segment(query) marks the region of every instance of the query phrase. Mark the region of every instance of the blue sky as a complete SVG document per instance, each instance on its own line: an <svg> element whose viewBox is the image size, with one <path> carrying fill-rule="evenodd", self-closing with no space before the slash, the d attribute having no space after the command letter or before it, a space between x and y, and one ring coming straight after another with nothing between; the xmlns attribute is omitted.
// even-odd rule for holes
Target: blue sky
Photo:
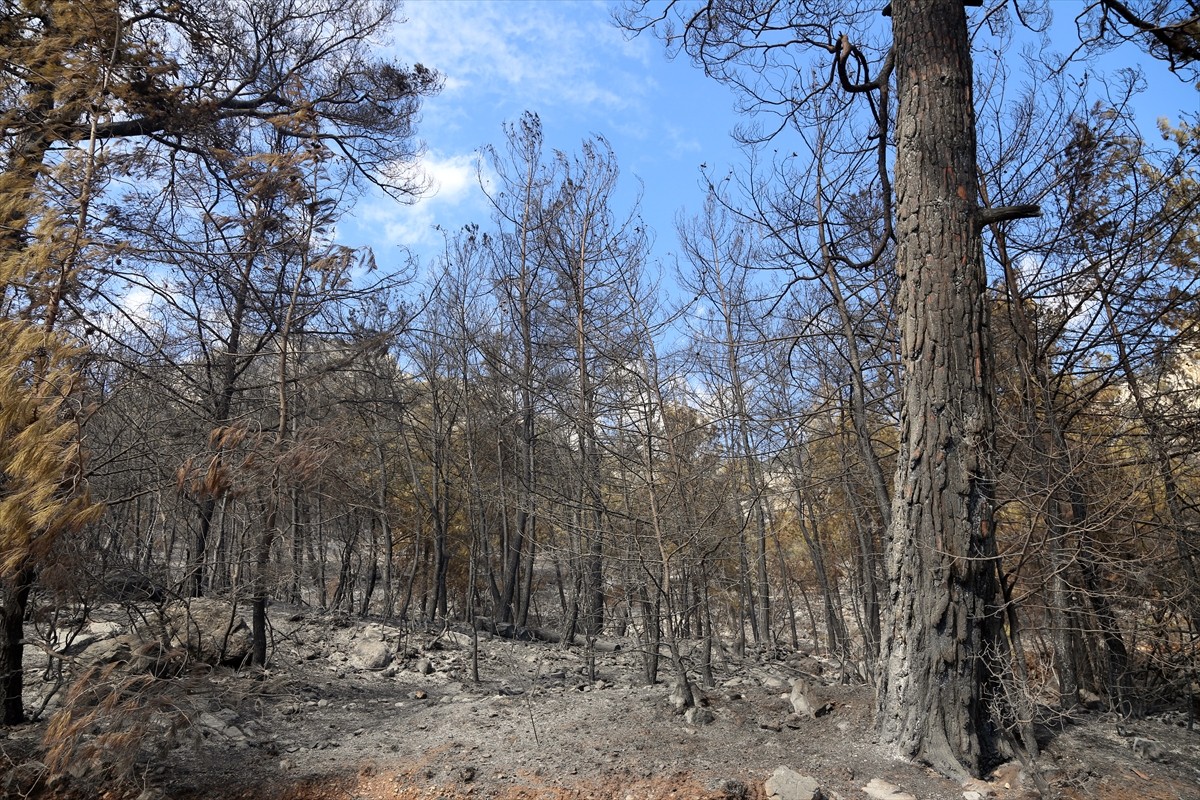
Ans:
<svg viewBox="0 0 1200 800"><path fill-rule="evenodd" d="M560 0L485 2L462 0L426 0L404 4L405 23L396 28L394 47L401 60L424 63L445 76L445 89L426 103L418 131L428 147L421 166L434 184L431 194L413 206L403 207L383 198L365 197L339 228L347 244L372 244L381 266L386 266L397 245L406 245L425 255L437 249L440 239L432 224L452 229L472 221L487 223L488 210L476 184L475 161L480 146L503 144L502 122L516 120L525 109L540 114L548 148L574 152L589 134L601 134L609 140L620 164L622 193L630 204L641 191L642 217L655 233L657 255L673 248L675 211L685 205L694 213L702 201L699 166L731 165L739 156L728 134L737 121L733 94L683 59L669 60L660 41L644 36L629 40L611 22L609 3Z"/></svg>
<svg viewBox="0 0 1200 800"><path fill-rule="evenodd" d="M443 92L426 103L418 131L428 148L420 165L432 184L429 195L410 207L371 194L363 198L339 228L345 244L373 246L381 268L389 268L405 245L426 260L438 251L440 239L435 223L451 230L469 222L487 223L488 211L477 185L474 166L480 146L503 143L502 124L531 109L540 115L548 148L573 152L588 134L601 133L609 140L621 165L623 190L629 203L641 191L641 215L655 235L654 257L664 261L675 248L675 217L681 208L694 215L702 204L700 165L707 164L710 174L721 175L744 160L728 134L742 120L734 112L736 97L684 58L668 59L661 42L646 34L630 40L611 23L612 4L598 0L409 0L402 12L407 21L395 28L393 47L400 60L436 68L446 78ZM1091 69L1112 70L1141 63L1151 86L1140 102L1142 127L1152 129L1157 117L1197 111L1199 92L1170 75L1162 64L1152 62L1131 45L1123 46ZM1073 19L1084 6L1075 0L1049 0L1055 16L1054 41L1066 49L1076 38Z"/></svg>

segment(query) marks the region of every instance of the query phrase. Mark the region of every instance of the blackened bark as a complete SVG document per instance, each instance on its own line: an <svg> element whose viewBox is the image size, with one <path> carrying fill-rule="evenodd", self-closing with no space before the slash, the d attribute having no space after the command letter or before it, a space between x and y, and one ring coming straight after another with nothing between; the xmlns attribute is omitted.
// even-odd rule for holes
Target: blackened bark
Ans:
<svg viewBox="0 0 1200 800"><path fill-rule="evenodd" d="M0 629L3 633L3 639L0 643L0 691L2 695L0 714L0 725L15 725L26 721L22 699L23 685L23 624L33 580L32 570L25 568L3 581L2 587L3 593L0 609Z"/></svg>
<svg viewBox="0 0 1200 800"><path fill-rule="evenodd" d="M989 720L988 704L996 677L988 660L996 653L995 583L992 492L988 459L993 439L991 356L978 215L971 56L963 0L897 0L892 5L899 100L896 163L896 224L902 366L901 432L886 569L890 596L881 644L878 691L878 723L882 739L903 757L917 759L950 776L979 775L996 752L997 738Z"/></svg>

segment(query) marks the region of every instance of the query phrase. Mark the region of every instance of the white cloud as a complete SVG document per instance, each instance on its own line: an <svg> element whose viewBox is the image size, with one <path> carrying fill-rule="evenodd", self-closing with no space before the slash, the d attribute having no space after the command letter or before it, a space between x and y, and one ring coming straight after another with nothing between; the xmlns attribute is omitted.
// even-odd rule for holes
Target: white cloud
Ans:
<svg viewBox="0 0 1200 800"><path fill-rule="evenodd" d="M478 188L477 175L478 156L474 154L464 154L441 159L433 155L428 155L421 160L420 168L430 181L430 200L437 198L443 202L456 203L461 202L468 193Z"/></svg>
<svg viewBox="0 0 1200 800"><path fill-rule="evenodd" d="M442 240L434 225L455 226L471 221L484 221L486 213L477 177L478 153L444 155L430 150L412 167L428 185L428 190L412 204L401 204L383 196L373 196L358 205L354 217L361 232L377 249L398 246L408 248L418 252L438 247Z"/></svg>
<svg viewBox="0 0 1200 800"><path fill-rule="evenodd" d="M643 69L650 59L651 44L645 37L629 41L607 19L607 14L575 14L575 4L507 2L412 2L404 7L405 22L395 29L395 50L402 59L427 65L445 75L446 106L454 106L464 94L499 94L521 106L542 108L548 105L593 107L598 105L613 111L626 108L650 85Z"/></svg>

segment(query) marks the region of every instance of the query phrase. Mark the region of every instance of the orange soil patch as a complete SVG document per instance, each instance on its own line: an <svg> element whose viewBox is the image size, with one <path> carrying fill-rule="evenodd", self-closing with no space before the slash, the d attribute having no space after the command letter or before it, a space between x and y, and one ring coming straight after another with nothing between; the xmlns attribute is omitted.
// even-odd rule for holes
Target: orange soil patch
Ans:
<svg viewBox="0 0 1200 800"><path fill-rule="evenodd" d="M515 800L699 800L726 800L728 793L706 788L698 784L685 772L649 779L615 777L596 779L583 778L568 785L557 785L530 773L514 775L511 784L490 780L486 782L467 782L421 785L420 770L410 768L401 773L378 774L369 769L355 777L346 776L304 780L291 785L239 789L220 800L358 800ZM749 786L745 800L765 800L761 786ZM216 799L210 791L205 797Z"/></svg>

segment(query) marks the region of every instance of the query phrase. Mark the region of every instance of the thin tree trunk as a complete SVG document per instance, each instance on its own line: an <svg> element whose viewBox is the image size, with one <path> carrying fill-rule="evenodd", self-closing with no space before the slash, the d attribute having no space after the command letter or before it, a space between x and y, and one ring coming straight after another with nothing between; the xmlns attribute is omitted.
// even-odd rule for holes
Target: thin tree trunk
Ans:
<svg viewBox="0 0 1200 800"><path fill-rule="evenodd" d="M0 725L14 725L24 722L23 691L24 620L34 578L33 570L25 566L10 577L0 581L3 604L0 608L0 629L3 633L3 639L0 643L0 691L2 695L2 712L0 716Z"/></svg>

